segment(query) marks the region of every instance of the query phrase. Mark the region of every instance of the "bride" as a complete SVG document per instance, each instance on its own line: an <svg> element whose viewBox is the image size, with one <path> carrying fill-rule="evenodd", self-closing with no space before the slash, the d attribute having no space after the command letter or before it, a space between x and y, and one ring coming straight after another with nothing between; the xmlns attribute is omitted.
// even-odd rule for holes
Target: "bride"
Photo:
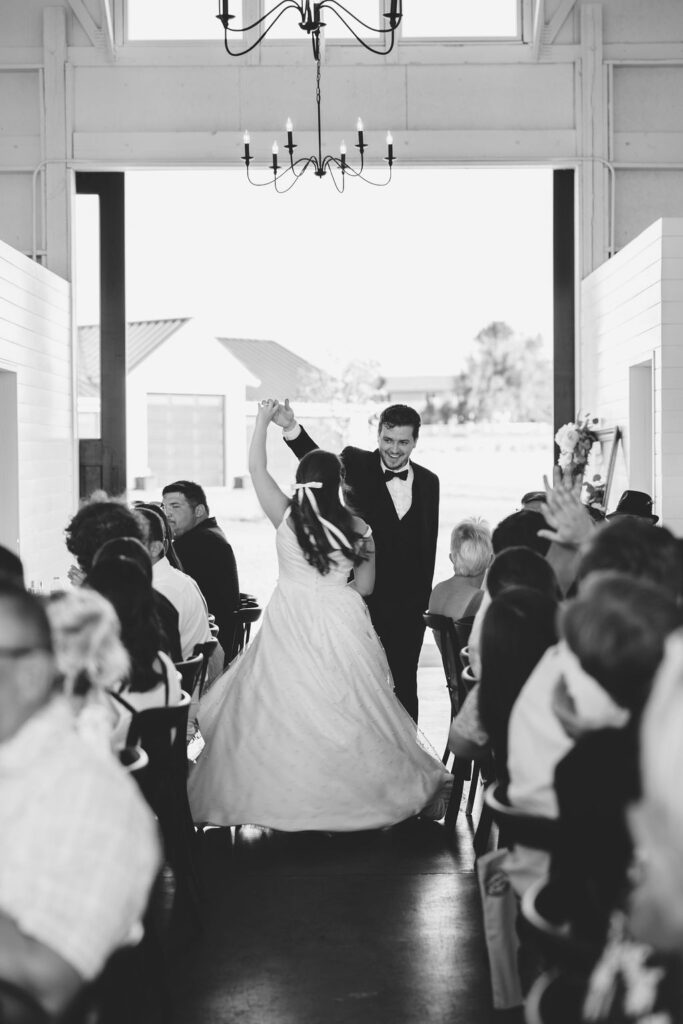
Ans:
<svg viewBox="0 0 683 1024"><path fill-rule="evenodd" d="M190 773L189 796L195 821L219 825L254 824L285 831L352 831L386 827L420 813L442 818L453 778L422 739L415 724L394 695L386 656L374 630L363 598L374 586L374 548L370 529L342 501L343 469L336 454L314 449L299 462L293 499L288 499L266 469L266 434L279 403L273 399L260 402L248 464L258 501L275 527L279 579L255 639L202 698L197 715L206 746Z"/></svg>

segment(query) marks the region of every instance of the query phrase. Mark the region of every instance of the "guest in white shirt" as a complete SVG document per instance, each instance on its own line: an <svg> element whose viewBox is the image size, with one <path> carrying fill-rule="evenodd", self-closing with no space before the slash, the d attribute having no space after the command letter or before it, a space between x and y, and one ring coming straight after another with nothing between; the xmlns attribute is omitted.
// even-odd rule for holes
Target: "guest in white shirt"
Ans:
<svg viewBox="0 0 683 1024"><path fill-rule="evenodd" d="M574 738L568 734L555 711L559 685L563 679L572 701L576 715L593 729L623 724L623 711L589 674L563 642L548 650L529 677L512 709L508 737L509 800L515 806L532 814L557 817L557 802L554 789L554 774L557 764L573 746ZM665 527L656 527L643 520L623 518L594 530L581 557L579 580L587 579L594 571L611 570L655 583L679 600L683 589L682 568L676 539ZM518 877L512 879L518 894L548 869L547 855L535 850L526 860L524 867L518 863Z"/></svg>
<svg viewBox="0 0 683 1024"><path fill-rule="evenodd" d="M69 704L56 690L56 671L49 623L39 600L24 591L0 583L0 865L0 976L22 987L52 1015L58 1016L70 1003L84 983L96 977L114 949L140 937L140 924L161 859L156 822L133 782L114 757L97 753L79 736Z"/></svg>
<svg viewBox="0 0 683 1024"><path fill-rule="evenodd" d="M179 630L183 659L186 660L192 656L196 646L204 643L211 638L207 606L202 594L194 579L171 565L166 556L167 549L170 541L166 532L164 519L156 510L149 507L138 506L137 511L146 521L148 528L148 536L146 544L152 561L152 582L154 589L163 594L178 611L179 621Z"/></svg>

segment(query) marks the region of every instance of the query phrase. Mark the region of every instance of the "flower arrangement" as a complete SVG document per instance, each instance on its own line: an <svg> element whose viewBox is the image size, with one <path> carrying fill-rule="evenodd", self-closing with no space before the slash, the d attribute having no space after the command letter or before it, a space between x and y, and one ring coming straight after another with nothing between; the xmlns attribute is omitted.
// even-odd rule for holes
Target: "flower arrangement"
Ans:
<svg viewBox="0 0 683 1024"><path fill-rule="evenodd" d="M573 480L584 472L592 446L598 439L596 431L600 420L587 414L575 422L563 425L556 433L555 440L560 450L558 465L562 471L564 476Z"/></svg>

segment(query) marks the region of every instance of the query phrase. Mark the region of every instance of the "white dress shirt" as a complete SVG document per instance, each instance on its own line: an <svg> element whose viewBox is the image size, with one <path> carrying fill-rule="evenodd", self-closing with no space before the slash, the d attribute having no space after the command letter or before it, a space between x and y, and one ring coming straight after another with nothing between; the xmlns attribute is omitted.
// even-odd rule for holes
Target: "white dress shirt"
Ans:
<svg viewBox="0 0 683 1024"><path fill-rule="evenodd" d="M188 575L173 567L165 557L153 564L153 587L165 596L178 611L179 621L178 625L183 659L187 660L191 656L196 644L205 643L211 636L206 603L194 579Z"/></svg>
<svg viewBox="0 0 683 1024"><path fill-rule="evenodd" d="M414 476L414 472L410 462L398 472L408 471L408 475L405 481L396 476L385 482L395 508L398 518L402 519L410 509L412 504L412 491ZM380 457L380 465L383 473L386 469L394 473L395 471L386 466Z"/></svg>
<svg viewBox="0 0 683 1024"><path fill-rule="evenodd" d="M563 678L575 703L577 713L595 729L611 726L622 727L628 714L614 702L605 689L583 670L578 660L563 641L547 650L530 675L513 706L508 727L508 797L512 805L531 814L554 818L559 814L554 784L555 767L574 746L574 741L566 732L553 710L552 703L556 685ZM506 860L505 869L516 892L520 897L531 883L547 874L550 862L549 853L516 845Z"/></svg>
<svg viewBox="0 0 683 1024"><path fill-rule="evenodd" d="M113 950L142 934L139 926L161 858L156 821L133 781L113 756L94 751L77 733L72 712L64 697L56 697L30 718L10 740L0 745L0 909L15 922L21 932L60 954L87 981L96 976Z"/></svg>

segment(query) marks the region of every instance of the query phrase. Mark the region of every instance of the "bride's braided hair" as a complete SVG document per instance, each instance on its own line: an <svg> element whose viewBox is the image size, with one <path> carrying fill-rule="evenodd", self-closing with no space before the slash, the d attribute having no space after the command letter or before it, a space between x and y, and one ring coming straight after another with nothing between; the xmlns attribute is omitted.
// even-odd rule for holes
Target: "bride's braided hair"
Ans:
<svg viewBox="0 0 683 1024"><path fill-rule="evenodd" d="M297 469L296 480L298 485L319 484L313 493L301 486L290 503L290 513L297 539L307 561L322 575L328 574L334 561L333 555L341 551L355 566L368 559L363 549L363 537L353 527L353 512L340 500L340 487L344 490L344 470L340 458L333 453L316 448L302 458ZM343 535L344 539L338 538L332 543L321 517ZM317 510L313 507L311 496L314 492Z"/></svg>

